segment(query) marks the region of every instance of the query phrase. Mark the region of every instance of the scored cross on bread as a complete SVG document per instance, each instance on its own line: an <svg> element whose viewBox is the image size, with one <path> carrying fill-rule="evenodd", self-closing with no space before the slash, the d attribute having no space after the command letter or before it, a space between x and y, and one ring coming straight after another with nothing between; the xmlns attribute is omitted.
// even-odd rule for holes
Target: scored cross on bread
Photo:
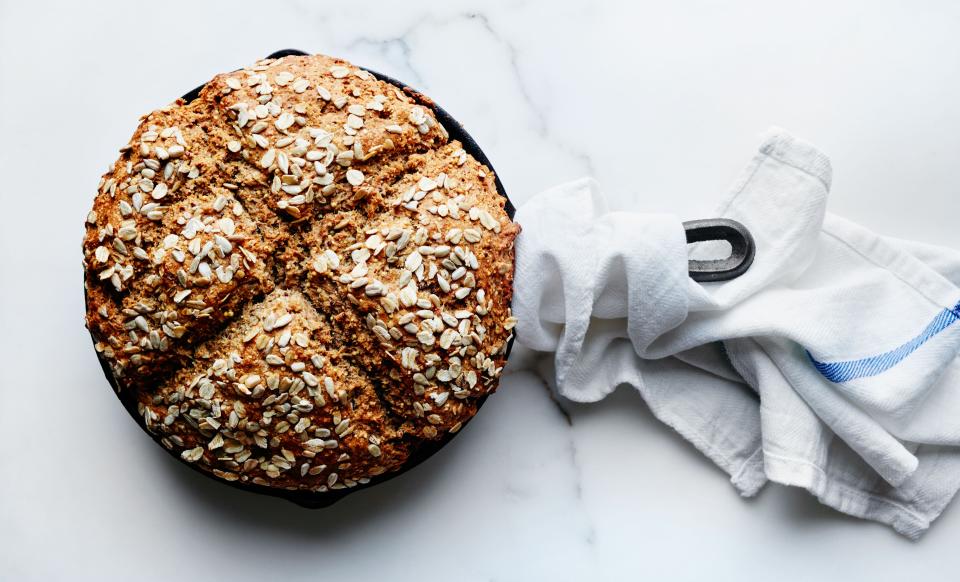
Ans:
<svg viewBox="0 0 960 582"><path fill-rule="evenodd" d="M180 100L145 117L118 161L101 182L83 241L89 327L123 397L133 399L147 428L180 457L220 478L281 489L320 491L350 487L401 469L420 446L455 433L476 411L480 400L495 389L515 322L510 313L514 241L519 229L507 216L492 173L449 138L423 97L400 90L343 61L321 56L264 60L251 67L214 78L190 104Z"/></svg>

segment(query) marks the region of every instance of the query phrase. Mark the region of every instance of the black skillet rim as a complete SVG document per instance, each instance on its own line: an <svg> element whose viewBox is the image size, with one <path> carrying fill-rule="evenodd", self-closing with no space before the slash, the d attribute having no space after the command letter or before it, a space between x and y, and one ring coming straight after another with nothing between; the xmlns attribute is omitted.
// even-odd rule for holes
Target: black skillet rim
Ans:
<svg viewBox="0 0 960 582"><path fill-rule="evenodd" d="M244 491L281 498L306 508L315 509L329 507L352 493L383 483L407 472L424 462L451 441L462 429L437 441L427 443L419 447L398 471L371 478L368 483L349 488L319 492L278 489L247 482L219 480L194 464L186 462L174 451L162 445L160 437L149 431L137 409L137 402L126 392L121 390L105 358L97 351L98 360L105 376L120 401L133 419L148 436L173 458L209 479L214 479L220 483ZM460 141L465 151L493 172L498 193L505 199L505 209L510 219L514 218L515 208L508 197L499 177L489 160L476 142L457 120L441 107L404 83L384 74L361 67L378 79L405 91L411 92L432 109L437 119L447 131L450 139ZM266 59L277 59L287 56L307 56L308 53L294 49L285 49L270 54ZM181 97L188 102L196 98L205 85L201 85ZM477 400L477 414L485 401L487 395ZM513 337L507 344L506 356L508 357L513 345ZM96 340L90 335L95 345Z"/></svg>

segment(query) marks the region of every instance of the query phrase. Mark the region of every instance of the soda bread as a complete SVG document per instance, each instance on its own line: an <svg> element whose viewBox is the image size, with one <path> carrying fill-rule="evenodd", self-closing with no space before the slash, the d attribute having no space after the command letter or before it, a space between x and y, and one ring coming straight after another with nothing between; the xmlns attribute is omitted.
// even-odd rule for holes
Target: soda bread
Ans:
<svg viewBox="0 0 960 582"><path fill-rule="evenodd" d="M122 399L135 409L146 428L182 459L223 480L276 489L322 492L355 486L402 469L422 447L448 438L475 414L480 399L495 390L515 321L510 313L514 240L519 230L506 213L491 171L450 140L424 97L383 82L347 62L323 56L290 56L214 77L191 103L181 100L145 116L114 165L101 180L83 240L88 329Z"/></svg>

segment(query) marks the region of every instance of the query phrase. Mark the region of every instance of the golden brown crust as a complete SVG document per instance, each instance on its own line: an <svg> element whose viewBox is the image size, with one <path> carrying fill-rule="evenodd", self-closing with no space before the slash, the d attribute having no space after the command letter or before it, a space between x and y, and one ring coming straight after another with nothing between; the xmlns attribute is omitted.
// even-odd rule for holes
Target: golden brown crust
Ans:
<svg viewBox="0 0 960 582"><path fill-rule="evenodd" d="M356 486L374 476L399 470L423 443L444 438L476 413L478 399L495 390L515 321L510 314L514 239L519 229L506 214L491 172L453 142L422 101L341 60L317 56L263 61L247 69L215 77L192 103L178 102L146 116L111 171L102 180L84 239L88 326L121 391L134 398L146 425L166 446L219 478L279 488L318 491Z"/></svg>

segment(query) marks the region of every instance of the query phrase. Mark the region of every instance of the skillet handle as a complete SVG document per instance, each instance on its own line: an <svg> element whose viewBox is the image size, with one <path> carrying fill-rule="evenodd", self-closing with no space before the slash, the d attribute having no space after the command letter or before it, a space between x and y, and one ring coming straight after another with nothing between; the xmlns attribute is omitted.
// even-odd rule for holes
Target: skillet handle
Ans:
<svg viewBox="0 0 960 582"><path fill-rule="evenodd" d="M683 223L688 244L692 243L719 240L727 241L731 246L731 253L727 258L712 260L689 260L689 276L696 282L714 282L730 280L738 277L747 271L754 260L756 249L754 240L748 229L742 224L734 220L721 218L687 221Z"/></svg>

